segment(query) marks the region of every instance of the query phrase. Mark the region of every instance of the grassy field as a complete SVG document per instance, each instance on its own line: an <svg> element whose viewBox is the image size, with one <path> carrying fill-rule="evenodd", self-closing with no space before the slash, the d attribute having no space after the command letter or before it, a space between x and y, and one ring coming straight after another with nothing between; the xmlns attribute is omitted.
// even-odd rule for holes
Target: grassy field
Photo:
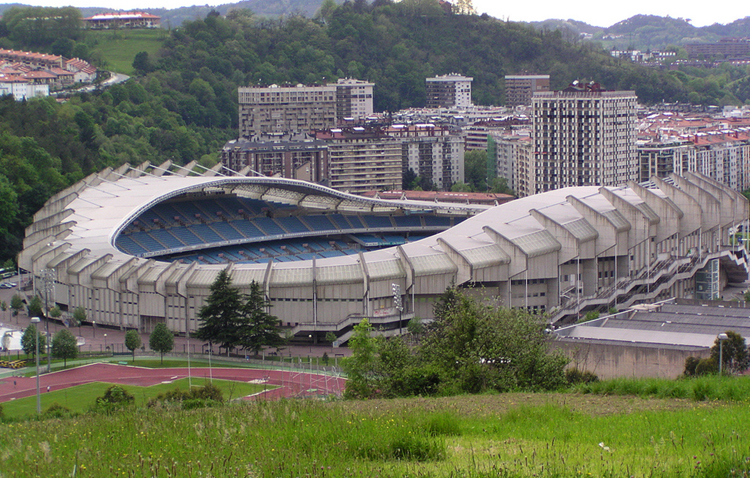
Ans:
<svg viewBox="0 0 750 478"><path fill-rule="evenodd" d="M43 411L55 402L69 409L73 412L82 413L88 411L94 404L96 397L102 396L105 390L112 384L103 382L95 382L41 394L41 406ZM184 390L188 389L188 379L180 379L168 384L163 383L147 387L123 385L136 399L136 406L145 406L149 399L155 397L159 394L177 388ZM213 380L213 383L223 390L225 399L229 400L257 393L264 390L264 385L222 380ZM26 398L3 403L2 405L5 416L11 418L27 416L33 416L36 412L36 396ZM204 385L208 380L202 378L194 377L192 381L193 387ZM266 385L265 389L271 389L276 387Z"/></svg>
<svg viewBox="0 0 750 478"><path fill-rule="evenodd" d="M99 50L107 63L107 69L130 75L134 73L132 64L136 54L142 51L147 52L152 59L158 51L162 42L168 33L162 29L142 30L134 30L102 31L87 31L87 42L92 50Z"/></svg>
<svg viewBox="0 0 750 478"><path fill-rule="evenodd" d="M0 425L0 451L4 476L156 476L347 477L351 476L404 477L628 476L641 477L748 476L750 453L750 412L745 404L569 394L505 394L448 398L330 402L298 401L260 402L191 411L136 409L107 416L86 415L73 418Z"/></svg>

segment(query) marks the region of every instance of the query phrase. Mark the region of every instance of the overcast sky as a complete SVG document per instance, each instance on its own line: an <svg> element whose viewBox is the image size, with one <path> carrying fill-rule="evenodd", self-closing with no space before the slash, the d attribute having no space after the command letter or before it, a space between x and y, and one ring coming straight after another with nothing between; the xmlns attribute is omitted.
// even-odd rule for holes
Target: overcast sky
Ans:
<svg viewBox="0 0 750 478"><path fill-rule="evenodd" d="M718 23L725 24L750 15L750 3L746 0L729 0L717 5L699 1L671 0L629 0L622 2L595 2L589 1L539 0L528 3L524 1L472 0L478 13L486 13L498 18L514 21L539 21L552 18L578 20L597 26L607 27L638 14L648 14L689 19L694 26L702 26ZM158 8L174 8L193 5L217 5L233 2L225 0L210 0L197 2L188 0L133 0L118 4L118 8L129 9ZM47 6L73 6L80 7L97 6L104 7L112 4L105 0L17 0L18 3ZM0 1L0 3L14 3L7 1Z"/></svg>

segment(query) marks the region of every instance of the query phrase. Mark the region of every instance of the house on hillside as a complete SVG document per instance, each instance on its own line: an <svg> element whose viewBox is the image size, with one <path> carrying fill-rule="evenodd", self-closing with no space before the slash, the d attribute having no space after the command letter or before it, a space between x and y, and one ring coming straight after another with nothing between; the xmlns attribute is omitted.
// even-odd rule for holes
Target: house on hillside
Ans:
<svg viewBox="0 0 750 478"><path fill-rule="evenodd" d="M149 13L132 11L134 12L116 12L99 14L83 19L87 28L99 30L104 29L115 29L122 28L133 29L156 28L160 28L160 17Z"/></svg>

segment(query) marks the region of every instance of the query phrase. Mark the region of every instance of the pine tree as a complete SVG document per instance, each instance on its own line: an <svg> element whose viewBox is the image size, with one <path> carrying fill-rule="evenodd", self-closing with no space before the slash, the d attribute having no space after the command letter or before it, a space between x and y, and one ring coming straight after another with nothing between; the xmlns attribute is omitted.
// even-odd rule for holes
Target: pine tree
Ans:
<svg viewBox="0 0 750 478"><path fill-rule="evenodd" d="M240 345L247 350L252 350L256 356L263 346L279 346L285 342L278 332L277 326L279 319L266 311L270 305L266 299L260 286L256 281L252 281L250 293L246 298L242 311L242 325L240 329Z"/></svg>
<svg viewBox="0 0 750 478"><path fill-rule="evenodd" d="M206 300L205 304L200 310L198 314L200 325L194 336L201 340L211 343L215 343L228 350L240 344L240 332L242 321L242 312L244 308L244 298L237 288L232 287L231 277L226 270L222 270L210 287L210 294Z"/></svg>

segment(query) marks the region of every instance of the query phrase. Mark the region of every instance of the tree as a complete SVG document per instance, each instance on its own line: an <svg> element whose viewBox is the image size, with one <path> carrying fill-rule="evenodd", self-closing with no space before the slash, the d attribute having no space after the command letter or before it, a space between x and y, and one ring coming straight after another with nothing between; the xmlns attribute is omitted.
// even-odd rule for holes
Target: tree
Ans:
<svg viewBox="0 0 750 478"><path fill-rule="evenodd" d="M23 308L23 300L21 296L17 294L14 294L11 299L10 306L13 311L12 315L17 316L22 308Z"/></svg>
<svg viewBox="0 0 750 478"><path fill-rule="evenodd" d="M36 317L45 318L46 316L43 309L42 302L40 297L35 295L31 299L27 307L27 312L30 317Z"/></svg>
<svg viewBox="0 0 750 478"><path fill-rule="evenodd" d="M76 307L74 310L73 314L73 318L78 324L79 325L87 319L87 315L85 309L82 307Z"/></svg>
<svg viewBox="0 0 750 478"><path fill-rule="evenodd" d="M241 314L244 308L243 297L239 290L233 287L231 277L226 270L222 270L210 286L210 293L206 300L205 304L197 314L201 324L194 334L198 339L212 343L217 343L228 350L237 346L240 342Z"/></svg>
<svg viewBox="0 0 750 478"><path fill-rule="evenodd" d="M345 391L345 397L350 398L367 398L373 395L375 388L375 369L376 353L377 349L375 339L370 335L373 329L369 322L366 318L354 327L354 333L349 342L349 347L353 354L342 361L342 368L347 374L348 379Z"/></svg>
<svg viewBox="0 0 750 478"><path fill-rule="evenodd" d="M250 293L247 297L242 310L242 324L240 330L240 339L239 343L244 349L253 351L256 356L263 346L269 346L276 347L282 345L285 341L279 334L277 327L279 319L266 311L270 304L266 299L260 285L255 280L251 284Z"/></svg>
<svg viewBox="0 0 750 478"><path fill-rule="evenodd" d="M150 72L153 68L149 57L148 52L143 51L137 53L134 58L132 65L138 74L142 75Z"/></svg>
<svg viewBox="0 0 750 478"><path fill-rule="evenodd" d="M62 312L60 308L57 306L55 306L49 311L49 315L51 318L58 319L62 316Z"/></svg>
<svg viewBox="0 0 750 478"><path fill-rule="evenodd" d="M52 355L56 358L63 358L65 367L67 364L67 359L75 359L78 354L78 350L77 341L74 335L67 329L62 329L53 336L52 343Z"/></svg>
<svg viewBox="0 0 750 478"><path fill-rule="evenodd" d="M174 337L171 331L169 331L165 323L158 323L150 335L149 340L149 347L156 352L160 353L161 358L161 362L163 365L163 354L171 351L174 346Z"/></svg>
<svg viewBox="0 0 750 478"><path fill-rule="evenodd" d="M133 363L135 359L135 350L140 347L141 347L142 343L140 335L137 330L131 329L126 332L125 339L125 344L126 348L130 350L133 354Z"/></svg>
<svg viewBox="0 0 750 478"><path fill-rule="evenodd" d="M0 311L1 309L4 314L8 309L8 304L3 300L1 301L0 302Z"/></svg>
<svg viewBox="0 0 750 478"><path fill-rule="evenodd" d="M22 349L26 355L35 356L37 340L39 343L39 352L44 354L44 338L41 333L34 324L30 324L25 330L21 338L21 345Z"/></svg>
<svg viewBox="0 0 750 478"><path fill-rule="evenodd" d="M741 335L733 331L726 331L727 340L723 340L721 345L718 336L711 350L711 357L718 366L721 347L722 370L731 373L741 372L747 369L750 361L745 340Z"/></svg>

